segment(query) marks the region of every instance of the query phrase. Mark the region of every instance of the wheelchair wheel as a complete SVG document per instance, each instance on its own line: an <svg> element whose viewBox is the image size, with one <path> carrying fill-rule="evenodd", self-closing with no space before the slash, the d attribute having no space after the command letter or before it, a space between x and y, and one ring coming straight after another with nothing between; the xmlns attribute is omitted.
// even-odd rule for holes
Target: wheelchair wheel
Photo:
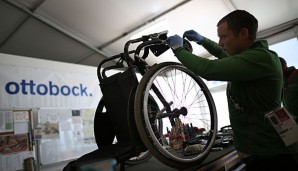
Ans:
<svg viewBox="0 0 298 171"><path fill-rule="evenodd" d="M94 129L95 139L98 147L100 146L104 146L113 144L117 143L117 139L115 135L114 129L105 106L105 103L103 98L101 98L97 107L94 119ZM153 156L149 153L148 149L147 151L142 152L137 156L133 157L126 161L125 162L126 165L136 165L147 161Z"/></svg>
<svg viewBox="0 0 298 171"><path fill-rule="evenodd" d="M143 76L137 88L134 103L134 116L139 133L143 142L152 155L156 157L160 161L169 166L177 168L186 168L198 165L209 155L215 140L217 132L217 117L215 105L213 99L209 90L201 78L197 76L180 64L172 62L164 62L151 67ZM156 120L162 120L163 126L163 134L159 134L156 130ZM159 110L154 113L149 104L151 97L157 103Z"/></svg>

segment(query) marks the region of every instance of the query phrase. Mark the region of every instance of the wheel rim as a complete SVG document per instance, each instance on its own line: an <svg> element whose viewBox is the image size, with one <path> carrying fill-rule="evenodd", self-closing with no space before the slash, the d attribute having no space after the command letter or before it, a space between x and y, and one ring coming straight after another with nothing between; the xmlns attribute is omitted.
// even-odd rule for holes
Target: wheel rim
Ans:
<svg viewBox="0 0 298 171"><path fill-rule="evenodd" d="M142 106L143 120L147 135L152 143L159 153L172 160L175 162L186 163L193 162L205 157L210 151L215 138L215 134L217 130L217 124L213 124L217 121L215 107L209 91L203 82L199 79L191 72L181 65L169 66L161 67L159 70L154 72L147 81L145 88L143 91L143 99ZM166 132L165 127L169 126L171 131L170 135L163 134L157 137L155 132L152 128L152 118L149 114L148 108L143 106L148 106L148 99L150 93L158 104L160 109L164 109L164 106L157 96L152 90L152 86L153 84L160 90L168 103L172 103L170 106L171 109L166 109L172 112L178 110L180 114L175 120L185 128L186 124L191 125L193 131L195 127L199 131L205 129L200 135L197 131L195 137L183 134L186 132L182 131L180 136L178 133L173 133L174 129L179 128L179 126L172 126L169 121L169 117L162 118L164 127L163 132ZM201 150L196 149L196 154L186 155L186 148L191 146L194 147L198 147L200 143ZM190 140L195 138L199 141L203 136L206 137L206 144L202 146L202 142L198 143L192 142L192 145L186 145L190 144ZM166 93L161 90L165 89L170 93ZM176 138L172 138L175 134L179 136ZM168 146L165 145L164 140L168 143ZM177 144L173 144L176 140ZM182 86L179 89L178 86ZM168 112L166 111L162 115ZM179 143L179 138L181 142ZM200 139L198 139L199 135Z"/></svg>

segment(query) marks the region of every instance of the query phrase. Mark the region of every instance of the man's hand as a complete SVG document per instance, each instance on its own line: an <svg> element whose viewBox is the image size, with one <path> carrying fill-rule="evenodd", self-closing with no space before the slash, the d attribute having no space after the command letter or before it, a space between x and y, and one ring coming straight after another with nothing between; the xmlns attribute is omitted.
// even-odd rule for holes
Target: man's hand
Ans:
<svg viewBox="0 0 298 171"><path fill-rule="evenodd" d="M204 38L204 37L200 35L200 34L193 30L187 30L189 31L185 31L183 35L183 39L184 37L191 41L193 41L199 44L201 44L203 42Z"/></svg>
<svg viewBox="0 0 298 171"><path fill-rule="evenodd" d="M174 51L179 48L182 47L183 47L183 39L178 35L173 35L175 36L171 36L167 38L167 42L168 44L172 49Z"/></svg>

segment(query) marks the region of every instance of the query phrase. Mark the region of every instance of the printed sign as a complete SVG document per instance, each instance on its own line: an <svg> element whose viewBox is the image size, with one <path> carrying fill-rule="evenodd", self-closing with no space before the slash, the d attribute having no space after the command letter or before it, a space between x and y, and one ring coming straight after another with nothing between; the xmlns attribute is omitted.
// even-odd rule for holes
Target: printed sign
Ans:
<svg viewBox="0 0 298 171"><path fill-rule="evenodd" d="M96 108L97 105L102 95L98 83L97 75L95 70L94 74L90 74L52 70L48 69L30 67L9 65L7 64L0 64L0 89L1 99L0 108L31 108L54 107L65 107L88 108Z"/></svg>

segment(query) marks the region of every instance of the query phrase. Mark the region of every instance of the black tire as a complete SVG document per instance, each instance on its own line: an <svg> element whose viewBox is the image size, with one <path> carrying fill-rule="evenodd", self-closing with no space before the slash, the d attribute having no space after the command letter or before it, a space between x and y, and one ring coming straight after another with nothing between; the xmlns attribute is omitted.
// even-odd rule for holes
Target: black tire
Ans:
<svg viewBox="0 0 298 171"><path fill-rule="evenodd" d="M217 117L215 105L213 99L209 90L201 78L197 76L180 64L173 62L164 62L151 67L143 76L137 88L134 103L134 114L137 127L141 138L143 142L152 155L156 157L160 161L169 166L176 168L185 168L194 166L199 164L209 155L216 137L217 131ZM162 111L157 114L152 114L148 108L148 99L152 97ZM155 127L156 119L162 120L164 132L167 134L156 134ZM160 91L159 96L153 89ZM192 125L190 128L185 125ZM194 151L189 152L190 148Z"/></svg>
<svg viewBox="0 0 298 171"><path fill-rule="evenodd" d="M130 165L134 165L142 163L149 160L152 156L148 150L141 153L137 156L131 158L124 164ZM156 136L161 135L162 135L163 131L162 133L163 127L162 120L153 120L150 122L155 122L154 124L155 126L151 128L154 129ZM149 95L148 106L148 108L150 108L151 113L154 114L158 112L159 111L158 104L156 103L151 95Z"/></svg>

